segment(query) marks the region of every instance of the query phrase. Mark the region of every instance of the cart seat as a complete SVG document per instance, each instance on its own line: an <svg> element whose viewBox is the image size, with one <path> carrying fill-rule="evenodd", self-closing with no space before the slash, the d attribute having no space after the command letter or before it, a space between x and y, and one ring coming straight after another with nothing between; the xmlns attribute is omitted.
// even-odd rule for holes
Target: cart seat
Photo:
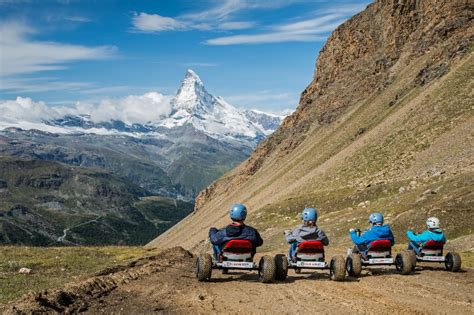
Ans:
<svg viewBox="0 0 474 315"><path fill-rule="evenodd" d="M432 240L428 240L421 249L420 253L425 256L442 256L443 252L444 244L444 242L439 242Z"/></svg>
<svg viewBox="0 0 474 315"><path fill-rule="evenodd" d="M296 249L296 257L302 260L324 260L324 246L322 242L320 241L310 240L312 241L304 241L299 244Z"/></svg>
<svg viewBox="0 0 474 315"><path fill-rule="evenodd" d="M368 248L367 252L367 256L370 257L375 257L380 258L391 257L391 249L392 245L390 240L376 240L372 242L371 242Z"/></svg>
<svg viewBox="0 0 474 315"><path fill-rule="evenodd" d="M224 246L222 250L222 256L226 258L227 260L246 261L252 258L255 252L254 247L251 241L247 240L229 240Z"/></svg>

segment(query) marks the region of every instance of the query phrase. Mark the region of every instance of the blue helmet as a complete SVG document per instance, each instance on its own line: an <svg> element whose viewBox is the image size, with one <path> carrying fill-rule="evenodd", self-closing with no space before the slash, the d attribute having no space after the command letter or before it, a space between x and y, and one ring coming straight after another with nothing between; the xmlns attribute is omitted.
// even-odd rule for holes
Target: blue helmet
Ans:
<svg viewBox="0 0 474 315"><path fill-rule="evenodd" d="M373 224L377 224L378 223L383 224L384 220L382 213L371 213L369 219L369 223Z"/></svg>
<svg viewBox="0 0 474 315"><path fill-rule="evenodd" d="M311 221L316 222L317 220L317 210L314 208L305 208L302 212L301 216L303 221Z"/></svg>
<svg viewBox="0 0 474 315"><path fill-rule="evenodd" d="M247 213L247 208L242 204L235 204L231 207L230 212L230 216L231 220L242 221L246 219Z"/></svg>

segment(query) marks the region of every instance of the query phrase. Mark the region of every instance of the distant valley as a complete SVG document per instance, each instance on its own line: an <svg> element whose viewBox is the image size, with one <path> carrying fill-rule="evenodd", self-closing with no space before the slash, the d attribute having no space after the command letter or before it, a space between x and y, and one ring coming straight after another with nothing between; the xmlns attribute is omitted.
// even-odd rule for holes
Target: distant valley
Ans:
<svg viewBox="0 0 474 315"><path fill-rule="evenodd" d="M179 90L170 101L170 111L158 119L147 122L132 123L114 119L98 121L86 113L69 113L60 117L56 113L37 120L27 120L7 114L0 119L0 165L2 169L0 179L5 185L1 193L3 198L0 204L0 243L45 245L58 243L101 244L138 244L146 242L191 212L195 196L205 187L247 158L257 144L278 127L284 117L256 111L238 109L208 92L200 78L192 70L188 70ZM152 92L141 96L152 103L159 97ZM62 238L63 230L93 220L89 224L77 226ZM30 106L32 100L19 98L15 101Z"/></svg>

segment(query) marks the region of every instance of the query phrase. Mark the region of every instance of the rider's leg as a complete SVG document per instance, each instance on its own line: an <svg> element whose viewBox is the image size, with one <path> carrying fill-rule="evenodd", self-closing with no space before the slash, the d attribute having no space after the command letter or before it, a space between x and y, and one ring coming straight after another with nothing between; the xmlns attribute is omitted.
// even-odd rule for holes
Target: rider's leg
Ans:
<svg viewBox="0 0 474 315"><path fill-rule="evenodd" d="M418 254L421 248L418 243L411 241L410 241L408 245L408 249L413 251Z"/></svg>
<svg viewBox="0 0 474 315"><path fill-rule="evenodd" d="M292 260L294 260L294 258L296 250L298 244L295 242L294 242L290 244L289 255Z"/></svg>
<svg viewBox="0 0 474 315"><path fill-rule="evenodd" d="M365 245L354 245L354 247L352 251L352 253L362 253L366 251L367 250L367 246Z"/></svg>
<svg viewBox="0 0 474 315"><path fill-rule="evenodd" d="M216 245L212 245L212 247L214 254L214 258L217 262L219 254L221 253L221 249L220 246Z"/></svg>

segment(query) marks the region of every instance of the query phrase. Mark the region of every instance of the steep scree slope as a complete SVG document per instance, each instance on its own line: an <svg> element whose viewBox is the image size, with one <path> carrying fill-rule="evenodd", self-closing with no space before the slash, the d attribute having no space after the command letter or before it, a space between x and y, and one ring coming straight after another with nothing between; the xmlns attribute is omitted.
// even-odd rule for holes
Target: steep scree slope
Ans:
<svg viewBox="0 0 474 315"><path fill-rule="evenodd" d="M351 226L364 226L369 213L374 210L383 210L389 223L393 225L398 242L404 242L403 232L407 228L421 229L428 214L440 217L450 239L457 239L450 245L465 248L472 248L473 192L473 122L474 91L473 20L474 4L470 1L425 1L393 0L375 2L335 30L319 54L313 81L302 93L300 105L294 114L287 118L276 132L260 144L248 160L201 192L197 199L194 213L148 245L157 246L178 244L190 248L204 244L209 226L226 224L228 207L235 202L245 202L250 208L249 222L262 229L268 248L283 246L281 231L299 222L298 213L303 206L317 206L321 214L319 223L336 243L347 243L347 229Z"/></svg>

